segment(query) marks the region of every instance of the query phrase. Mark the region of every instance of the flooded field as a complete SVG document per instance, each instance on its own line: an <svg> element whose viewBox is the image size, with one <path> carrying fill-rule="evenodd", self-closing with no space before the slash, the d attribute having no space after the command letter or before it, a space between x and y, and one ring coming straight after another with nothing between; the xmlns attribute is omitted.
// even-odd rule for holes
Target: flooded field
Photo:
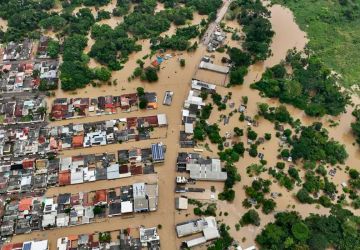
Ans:
<svg viewBox="0 0 360 250"><path fill-rule="evenodd" d="M195 217L191 205L187 211L179 212L175 210L174 197L179 196L174 193L176 172L176 158L179 151L191 151L190 149L182 150L178 146L179 132L182 128L181 121L181 108L190 88L189 83L194 74L198 77L211 83L222 85L229 80L224 76L206 71L197 71L197 67L201 57L207 54L205 49L202 45L194 53L175 53L172 58L163 62L159 74L159 81L155 83L146 83L136 79L129 82L128 79L137 65L136 60L150 54L149 40L138 41L143 47L142 51L130 55L129 60L125 65L123 69L112 74L112 79L117 81L116 85L96 87L89 86L71 93L60 90L56 91L56 97L96 97L100 95L118 95L136 91L136 87L144 87L146 91L153 91L157 93L159 102L161 102L165 91L169 90L174 92L172 106L159 105L158 110L146 111L138 111L127 114L119 114L100 117L90 117L70 122L86 122L147 114L166 113L169 125L166 136L162 141L167 147L165 163L155 169L159 177L159 202L158 211L148 214L138 214L130 218L117 217L92 225L85 225L15 236L12 241L17 242L32 239L50 239L50 249L56 249L56 239L68 235L113 230L130 227L163 225L160 233L162 249L179 249L182 240L189 238L177 239L175 232L175 224ZM273 5L270 9L272 13L271 22L275 35L271 46L272 56L264 62L251 66L248 74L243 85L231 88L217 87L217 91L223 96L232 91L232 100L238 108L243 95L249 97L247 114L253 116L257 114L257 103L266 102L272 105L279 105L278 101L260 97L258 91L250 89L249 85L260 78L265 69L278 63L284 59L288 50L294 47L301 51L307 42L306 36L296 24L290 11L278 5ZM246 152L244 157L236 165L243 179L234 188L236 192L236 199L231 203L217 201L218 212L223 212L218 218L230 226L230 233L239 243L244 236L246 241L241 243L241 247L248 247L254 244L254 238L261 230L263 225L272 220L274 216L261 214L261 227L246 226L236 232L235 225L246 210L241 204L245 197L243 186L250 185L253 179L247 176L246 167L253 163L258 163L258 159L249 157ZM325 124L331 137L345 144L349 155L346 165L357 167L360 157L357 145L352 145L354 139L350 131L350 123L353 119L351 115L352 108L350 106L347 113L335 118L340 125L331 129L327 121L329 117L321 119ZM329 212L326 208L315 209L315 205L306 205L295 202L293 195L297 189L289 192L274 182L271 187L271 192L279 192L283 196L276 198L277 206L276 211L295 210L305 216L312 212L323 214ZM253 129L262 137L265 133L271 133L273 139L262 144L258 151L264 154L269 166L274 166L277 161L278 147L278 142L275 138L274 124L264 119L259 119L259 126ZM52 195L62 192L77 192L83 189L90 190L127 184L131 179L120 179L112 182L100 182L50 189L47 194ZM85 154L92 153L111 152L124 148L147 146L151 143L160 140L149 140L145 141L78 150L76 152ZM221 135L233 130L234 126L246 129L247 124L238 122L238 115L234 115L226 126L221 124ZM287 105L288 109L295 119L299 118L307 126L318 119L307 118L302 111ZM206 189L208 194L213 185L217 193L222 191L224 183L213 183L197 182L195 187L202 187ZM221 113L214 108L209 123L218 122L220 114L228 114L230 110ZM340 170L333 179L334 183L338 185L345 180L345 174ZM209 145L213 152L205 150L203 155L217 157L215 146ZM186 66L181 68L179 62L180 57L186 60ZM219 61L224 54L216 52L214 60ZM240 29L236 22L230 21L229 26ZM200 22L202 17L194 14L194 22ZM69 123L69 121L59 121L51 124L58 125ZM72 155L76 151L64 151L62 155ZM93 42L90 38L86 52L90 50ZM155 58L145 59L146 67ZM228 40L231 46L238 46L237 42ZM140 181L144 176L138 176L131 178ZM98 66L95 61L91 61L90 67ZM172 27L167 35L173 33L176 29ZM359 99L354 97L354 103L359 104ZM195 249L206 249L205 246ZM228 216L223 215L228 211ZM158 10L162 8L160 4Z"/></svg>

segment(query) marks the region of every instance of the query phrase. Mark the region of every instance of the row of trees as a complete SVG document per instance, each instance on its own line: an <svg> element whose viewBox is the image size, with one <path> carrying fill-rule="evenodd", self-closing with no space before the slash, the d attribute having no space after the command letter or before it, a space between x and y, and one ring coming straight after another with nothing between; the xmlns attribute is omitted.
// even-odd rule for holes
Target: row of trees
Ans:
<svg viewBox="0 0 360 250"><path fill-rule="evenodd" d="M199 36L200 32L198 26L199 25L193 25L191 26L184 27L182 28L178 28L175 35L169 36L152 38L151 41L151 49L154 50L162 49L167 50L167 49L183 51L189 49L191 45L189 41L189 40L198 36Z"/></svg>
<svg viewBox="0 0 360 250"><path fill-rule="evenodd" d="M355 215L351 212L340 207L336 206L331 209L330 215L322 215L312 214L304 219L296 212L281 212L275 215L275 222L268 223L262 231L256 238L256 242L261 246L261 249L312 249L323 250L331 248L338 249L352 249L356 246L360 246L360 236L359 232L360 222L360 217Z"/></svg>
<svg viewBox="0 0 360 250"><path fill-rule="evenodd" d="M266 70L261 80L251 85L252 88L260 90L266 96L272 98L279 98L281 102L289 103L300 109L304 110L307 115L320 117L327 114L336 116L345 111L345 107L349 103L349 99L348 95L340 90L336 84L336 80L329 69L325 67L321 61L316 56L307 54L305 58L301 53L294 51L290 51L287 56L285 64L280 64ZM287 75L285 66L292 67L292 73Z"/></svg>

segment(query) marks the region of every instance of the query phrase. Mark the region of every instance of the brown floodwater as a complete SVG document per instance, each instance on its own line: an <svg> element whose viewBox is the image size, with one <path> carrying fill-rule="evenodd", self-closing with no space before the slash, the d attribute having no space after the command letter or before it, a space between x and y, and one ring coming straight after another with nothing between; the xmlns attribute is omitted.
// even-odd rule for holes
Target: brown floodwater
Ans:
<svg viewBox="0 0 360 250"><path fill-rule="evenodd" d="M162 140L167 146L166 158L163 165L155 167L159 177L159 204L158 211L146 214L138 214L131 218L116 217L100 223L66 228L15 236L13 241L17 242L32 239L50 239L50 249L56 249L56 239L63 236L100 231L115 230L128 227L134 228L141 225L150 226L162 224L160 232L162 249L179 249L181 241L192 237L178 239L175 233L174 224L194 218L191 205L187 211L176 212L173 198L179 195L174 193L176 172L175 171L177 153L181 151L193 151L179 149L178 143L179 131L184 128L181 124L181 111L183 103L188 93L190 80L197 70L197 66L202 56L206 55L206 49L201 45L195 53L175 53L174 57L162 63L158 83L146 83L136 79L129 82L128 79L137 65L135 61L150 53L149 41L139 41L143 47L142 51L132 54L123 69L112 74L112 80L117 80L117 85L96 87L88 86L72 93L56 90L56 97L96 97L100 95L118 95L135 91L137 87L144 87L146 91L157 91L159 102L161 102L165 91L170 90L174 92L174 98L171 106L159 105L158 111L138 111L127 114L112 114L111 118L157 113L167 113L169 127L167 133L167 138ZM289 10L278 5L273 5L270 9L272 13L271 21L275 34L271 47L272 56L264 62L251 66L245 80L244 85L231 88L218 87L217 91L223 95L230 91L236 108L240 106L242 96L249 96L247 115L253 116L257 114L257 102L266 102L272 105L279 105L277 100L259 97L258 91L250 89L249 85L260 78L266 67L274 65L284 59L287 51L295 47L299 50L303 49L307 41L305 33L300 30ZM273 215L265 215L260 212L261 220L261 227L246 226L236 232L235 225L246 210L242 206L242 202L245 197L243 186L251 184L253 178L247 177L246 167L253 163L258 163L258 159L252 158L246 154L236 165L242 177L241 182L235 185L236 197L232 203L217 201L218 211L224 212L218 218L230 226L230 234L244 247L248 247L254 244L254 239L265 224L273 219ZM351 107L348 112L334 119L339 122L339 126L332 128L328 128L330 136L341 142L345 143L350 156L347 162L349 166L358 167L359 158L358 146L351 146L354 139L350 131L350 123L353 119L351 115ZM294 210L305 216L312 212L324 214L328 213L328 209L322 208L318 209L313 205L306 205L300 204L294 200L293 195L298 187L289 192L275 183L271 187L271 191L282 193L281 197L276 198L277 204L276 211ZM259 119L259 126L253 129L262 137L265 133L271 133L273 139L259 146L259 152L264 153L269 166L273 166L277 161L278 147L273 124L266 120ZM139 142L129 143L71 151L65 151L61 154L68 155L81 153L106 152L111 152L133 146L147 146L151 143L159 140L148 140ZM112 182L103 182L69 186L49 190L47 194L54 194L65 191L74 192L84 189L122 185L132 179L120 180ZM247 124L238 122L238 114L234 114L229 123L224 126L220 121L221 135L232 131L235 126L246 129ZM302 111L287 105L288 109L295 118L299 118L305 124L310 124L317 119L307 118ZM215 183L197 182L195 186L209 189L213 185L218 193L223 190L223 183ZM230 114L229 108L221 113L214 108L210 122L217 122L220 114ZM339 170L333 181L338 185L348 177ZM206 80L221 85L224 79L218 76L213 76ZM216 157L216 146L210 145L213 152L204 150L203 155ZM186 66L181 68L178 60L183 57L186 61ZM224 54L216 52L214 60L219 61ZM79 121L94 121L101 118L89 117ZM154 56L144 60L147 66L156 57ZM237 22L229 22L229 26L236 28ZM64 124L69 121L59 121L52 125ZM232 46L241 45L234 41L229 41ZM142 176L137 176L135 180L140 180ZM204 245L195 249L205 249ZM268 178L267 173L260 176ZM243 237L247 238L245 242L241 242ZM358 98L353 101L359 103ZM329 118L322 118L323 122ZM223 215L226 210L228 216ZM106 119L111 116L102 116ZM208 77L206 72L203 77Z"/></svg>

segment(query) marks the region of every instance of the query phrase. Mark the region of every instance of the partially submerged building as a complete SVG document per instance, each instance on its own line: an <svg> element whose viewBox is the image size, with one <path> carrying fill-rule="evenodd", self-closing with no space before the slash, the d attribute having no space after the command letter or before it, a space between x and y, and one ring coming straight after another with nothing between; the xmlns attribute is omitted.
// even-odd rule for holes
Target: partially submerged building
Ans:
<svg viewBox="0 0 360 250"><path fill-rule="evenodd" d="M185 241L182 243L187 247L192 247L203 244L207 242L221 237L220 236L217 226L217 223L215 217L205 217L198 219L189 221L182 223L176 225L176 230L178 238L200 233L204 234L203 235L203 236L191 240Z"/></svg>

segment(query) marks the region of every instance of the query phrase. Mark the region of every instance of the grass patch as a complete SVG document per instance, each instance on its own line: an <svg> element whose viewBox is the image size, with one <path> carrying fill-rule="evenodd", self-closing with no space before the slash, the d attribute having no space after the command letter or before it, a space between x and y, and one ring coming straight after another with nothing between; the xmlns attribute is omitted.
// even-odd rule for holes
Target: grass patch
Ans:
<svg viewBox="0 0 360 250"><path fill-rule="evenodd" d="M358 1L343 1L347 3L342 5L336 0L272 0L273 3L277 3L285 6L291 9L295 15L296 21L302 30L306 32L310 40L309 44L309 48L316 52L319 58L329 67L342 75L343 79L342 83L345 88L360 82L360 59L359 61L360 53L359 47L360 45L360 20L357 7L358 8L359 4L353 3Z"/></svg>

